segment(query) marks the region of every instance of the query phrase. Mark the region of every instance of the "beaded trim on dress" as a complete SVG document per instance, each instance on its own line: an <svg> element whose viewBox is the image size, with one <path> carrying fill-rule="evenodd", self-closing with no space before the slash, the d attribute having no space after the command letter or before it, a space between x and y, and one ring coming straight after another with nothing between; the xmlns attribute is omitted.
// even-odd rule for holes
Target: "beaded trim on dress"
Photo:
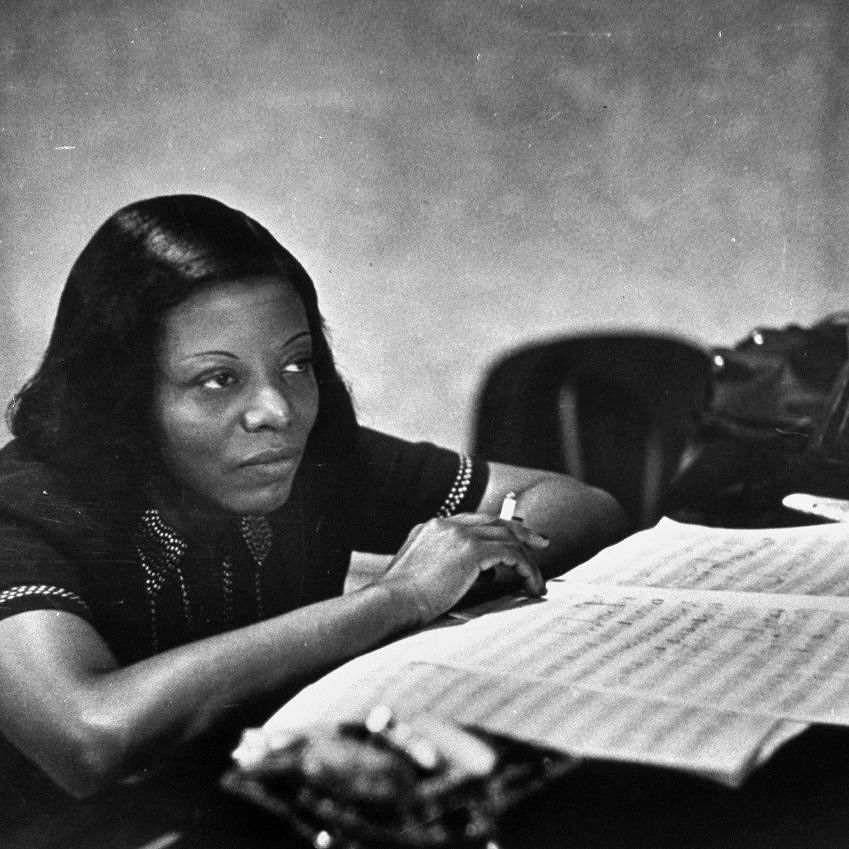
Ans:
<svg viewBox="0 0 849 849"><path fill-rule="evenodd" d="M457 473L447 496L437 512L436 516L445 518L453 515L465 496L471 483L473 470L473 462L470 456L461 455L459 459L459 465Z"/></svg>
<svg viewBox="0 0 849 849"><path fill-rule="evenodd" d="M192 607L190 593L180 564L189 545L166 523L157 509L151 507L141 515L136 534L136 548L137 560L144 572L151 640L154 651L159 649L157 612L159 594L167 582L176 582L180 593L184 623L189 631L193 626ZM263 617L263 605L261 576L263 567L271 551L273 540L271 526L264 516L246 516L239 521L239 530L254 564L254 592L258 618ZM230 558L226 557L222 563L222 603L225 622L232 618L233 566Z"/></svg>
<svg viewBox="0 0 849 849"><path fill-rule="evenodd" d="M148 604L151 643L155 652L159 649L158 620L158 601L159 593L169 579L176 581L179 586L185 624L190 629L192 622L190 599L184 576L179 566L187 548L187 544L170 526L165 523L157 509L151 508L144 512L140 518L136 534L136 546L137 560L145 575L144 585Z"/></svg>
<svg viewBox="0 0 849 849"><path fill-rule="evenodd" d="M87 612L89 608L85 601L72 591L60 587L43 585L19 585L8 588L0 592L0 604L20 600L18 599L35 596L59 598L74 602Z"/></svg>

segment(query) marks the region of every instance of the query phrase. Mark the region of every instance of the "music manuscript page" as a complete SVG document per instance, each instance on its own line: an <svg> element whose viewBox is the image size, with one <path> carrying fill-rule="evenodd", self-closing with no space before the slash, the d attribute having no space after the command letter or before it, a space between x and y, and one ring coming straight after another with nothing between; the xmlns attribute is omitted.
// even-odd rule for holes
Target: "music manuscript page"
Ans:
<svg viewBox="0 0 849 849"><path fill-rule="evenodd" d="M635 534L550 583L544 600L508 597L449 618L343 665L297 695L269 720L267 728L282 729L363 717L375 703L386 703L402 718L428 713L582 756L653 764L692 771L734 786L785 741L813 722L849 725L849 571L846 567L849 525L841 524L762 530L734 530L685 525L666 519L650 530Z"/></svg>

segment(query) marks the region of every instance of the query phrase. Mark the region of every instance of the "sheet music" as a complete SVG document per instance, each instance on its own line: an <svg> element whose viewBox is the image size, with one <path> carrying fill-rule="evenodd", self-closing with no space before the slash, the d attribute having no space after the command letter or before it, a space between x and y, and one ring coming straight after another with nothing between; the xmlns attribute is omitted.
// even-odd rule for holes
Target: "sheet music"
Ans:
<svg viewBox="0 0 849 849"><path fill-rule="evenodd" d="M807 594L821 596L849 596L849 524L831 524L769 529L726 529L684 524L664 517L654 528L638 533L606 549L559 580L713 590Z"/></svg>
<svg viewBox="0 0 849 849"><path fill-rule="evenodd" d="M428 659L460 668L502 674L509 674L577 686L794 721L849 724L849 599L585 584L569 581L551 587L547 601L476 618L455 645Z"/></svg>
<svg viewBox="0 0 849 849"><path fill-rule="evenodd" d="M388 704L396 715L411 720L420 715L434 716L516 737L518 716L523 740L576 755L668 767L696 772L731 786L738 786L753 765L770 756L776 747L805 727L790 723L766 722L761 718L727 711L717 711L587 690L517 677L474 672L415 660L394 666L390 677L362 669L355 675L330 676L297 697L266 723L268 728L295 728L312 723L362 719L375 704Z"/></svg>
<svg viewBox="0 0 849 849"><path fill-rule="evenodd" d="M745 711L691 698L691 690L680 700L657 687L658 678L668 678L674 652L669 652L664 666L656 662L654 648L680 629L691 611L660 619L645 616L657 609L655 590L641 590L649 596L630 600L631 608L624 611L622 598L602 598L598 587L585 587L581 597L575 585L563 584L545 602L505 603L500 611L465 622L416 634L355 660L305 690L270 720L271 727L299 727L321 721L362 718L370 706L387 700L402 716L430 713L580 755L674 767L695 771L734 785L781 741L801 731L805 725L780 721L776 715ZM620 668L632 674L622 682L616 676ZM694 667L695 677L703 676L704 666ZM678 666L678 680L690 670ZM653 640L644 640L651 629L657 630ZM648 674L636 676L642 665Z"/></svg>
<svg viewBox="0 0 849 849"><path fill-rule="evenodd" d="M421 632L348 664L299 696L271 721L285 724L322 717L321 704L334 711L392 698L407 712L426 711L582 755L677 766L734 783L780 742L813 722L849 725L849 525L828 525L758 531L703 528L664 520L655 528L627 539L550 584L546 599L507 598L464 613L465 620Z"/></svg>

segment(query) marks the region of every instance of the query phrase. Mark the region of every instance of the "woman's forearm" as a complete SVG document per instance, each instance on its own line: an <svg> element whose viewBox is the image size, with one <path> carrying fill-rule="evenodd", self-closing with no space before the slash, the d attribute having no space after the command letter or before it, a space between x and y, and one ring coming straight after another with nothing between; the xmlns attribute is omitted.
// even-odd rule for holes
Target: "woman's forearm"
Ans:
<svg viewBox="0 0 849 849"><path fill-rule="evenodd" d="M190 738L205 730L230 707L299 682L374 646L386 638L417 624L417 612L414 605L401 593L395 593L390 584L375 584L346 595L310 605L262 622L177 648L112 673L112 679L131 691L137 683L144 683L152 691L149 703L139 702L135 708L145 714L136 718L141 725L152 728L169 726L177 715L183 718L183 738Z"/></svg>
<svg viewBox="0 0 849 849"><path fill-rule="evenodd" d="M0 667L6 691L2 698L3 731L66 790L76 796L91 795L141 763L146 757L189 740L210 728L233 708L305 680L419 622L419 611L410 599L388 582L367 587L353 593L305 607L260 623L181 646L124 668L118 666L96 632L79 617L37 611L0 622ZM34 683L28 671L35 666L41 673Z"/></svg>

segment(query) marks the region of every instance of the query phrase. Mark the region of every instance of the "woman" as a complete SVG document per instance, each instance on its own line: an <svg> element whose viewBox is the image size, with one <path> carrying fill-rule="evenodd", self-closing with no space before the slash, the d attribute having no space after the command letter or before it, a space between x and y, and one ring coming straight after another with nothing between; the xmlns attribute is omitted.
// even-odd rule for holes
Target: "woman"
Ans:
<svg viewBox="0 0 849 849"><path fill-rule="evenodd" d="M254 220L209 198L183 195L150 199L122 208L99 229L70 271L44 361L9 409L13 439L0 456L0 732L65 791L81 798L220 723L232 708L287 689L400 632L425 624L457 604L485 570L510 575L532 596L545 592L541 571L558 571L615 538L624 522L613 498L566 477L466 458L428 444L410 444L360 427L328 346L312 282L297 261ZM394 553L388 570L365 587L342 594L351 550ZM516 491L523 523L498 520L497 509L508 490Z"/></svg>

